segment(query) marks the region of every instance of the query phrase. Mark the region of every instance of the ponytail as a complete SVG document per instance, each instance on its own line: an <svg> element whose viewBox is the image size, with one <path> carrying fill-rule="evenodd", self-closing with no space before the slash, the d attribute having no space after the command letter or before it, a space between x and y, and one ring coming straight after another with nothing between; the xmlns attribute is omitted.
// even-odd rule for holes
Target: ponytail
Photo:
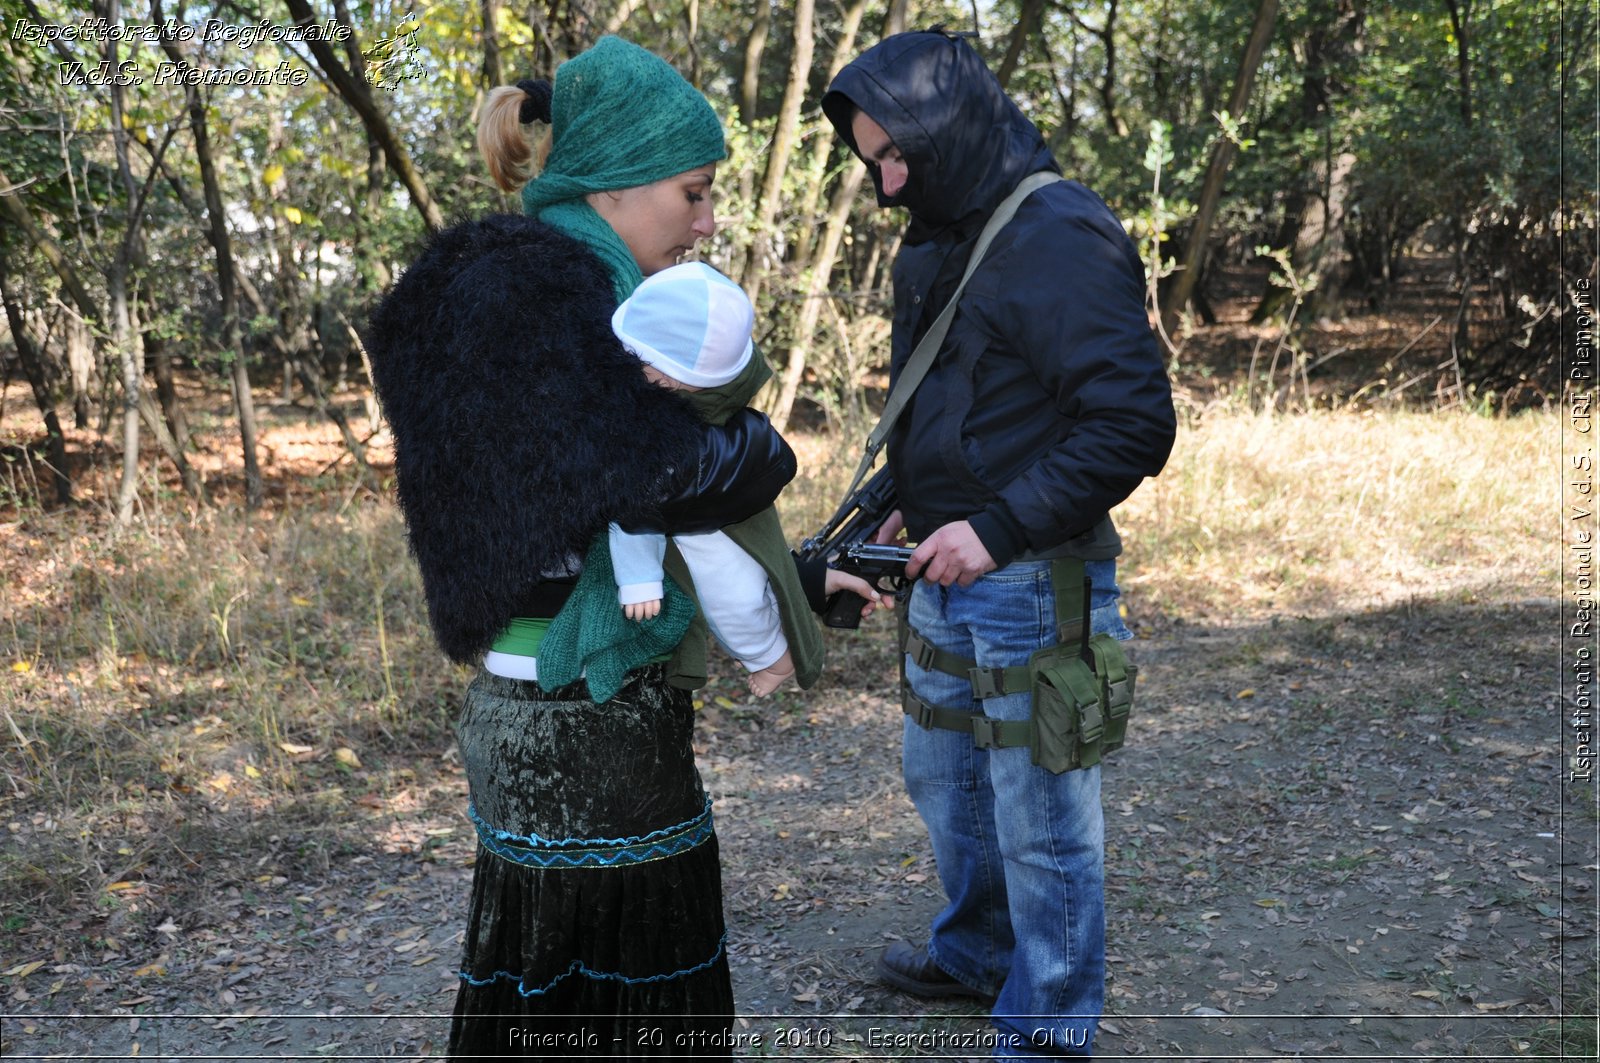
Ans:
<svg viewBox="0 0 1600 1063"><path fill-rule="evenodd" d="M552 88L550 82L523 80L515 86L500 86L491 90L479 112L477 131L477 146L487 165L491 178L502 191L513 192L529 181L548 150L548 137L540 137L537 148L528 126L535 122L549 123L551 119L550 105Z"/></svg>

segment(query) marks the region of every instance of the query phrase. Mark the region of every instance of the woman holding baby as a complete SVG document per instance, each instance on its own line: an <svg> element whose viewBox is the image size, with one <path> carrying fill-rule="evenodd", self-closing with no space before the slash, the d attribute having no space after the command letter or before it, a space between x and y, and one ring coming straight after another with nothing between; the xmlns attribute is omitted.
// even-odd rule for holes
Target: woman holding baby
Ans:
<svg viewBox="0 0 1600 1063"><path fill-rule="evenodd" d="M796 469L792 452L762 416L744 407L770 372L749 345L748 304L731 284L705 267L670 269L715 230L712 189L725 148L719 121L704 97L658 57L613 37L560 66L555 79L494 90L480 115L479 143L496 183L521 190L525 217L497 216L441 232L379 305L368 332L376 385L395 436L398 494L438 643L455 660L483 665L466 695L457 729L479 843L450 1054L726 1055L733 1009L712 811L693 762L691 690L705 680L706 620L748 669L758 694L792 673L807 686L820 670L820 642L804 607L845 586L876 602L866 583L834 571L797 572L770 504ZM744 573L732 598L693 602L699 564ZM535 173L532 133L550 126L549 155Z"/></svg>

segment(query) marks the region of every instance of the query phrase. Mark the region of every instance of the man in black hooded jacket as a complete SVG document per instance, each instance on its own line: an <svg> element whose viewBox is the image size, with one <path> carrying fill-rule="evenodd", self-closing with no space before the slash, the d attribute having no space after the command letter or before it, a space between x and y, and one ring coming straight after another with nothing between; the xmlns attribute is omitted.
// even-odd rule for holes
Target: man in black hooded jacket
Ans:
<svg viewBox="0 0 1600 1063"><path fill-rule="evenodd" d="M907 616L920 640L984 668L1013 667L1056 640L1051 560L1079 557L1091 582L1091 630L1130 638L1119 616L1115 570L1121 542L1107 513L1164 464L1176 433L1170 387L1145 313L1142 264L1117 219L1094 193L1076 182L1056 181L1032 193L997 237L960 297L958 311L929 371L887 440L900 509L885 523L879 542L905 534L919 543L907 571L919 577ZM903 764L908 791L927 825L948 904L933 923L927 945L893 944L878 961L882 980L913 995L992 998L997 1055L1088 1055L1104 999L1103 831L1099 766L1054 774L1032 763L1028 748L978 748L971 731L922 726L906 717ZM838 73L821 105L832 123L870 169L881 206L906 208L910 223L895 263L891 374L895 378L956 287L978 234L997 205L1028 175L1060 169L1043 141L966 41L935 31L895 35L864 53ZM1028 720L1031 699L1027 690L978 699L970 682L906 656L911 702L1006 720Z"/></svg>

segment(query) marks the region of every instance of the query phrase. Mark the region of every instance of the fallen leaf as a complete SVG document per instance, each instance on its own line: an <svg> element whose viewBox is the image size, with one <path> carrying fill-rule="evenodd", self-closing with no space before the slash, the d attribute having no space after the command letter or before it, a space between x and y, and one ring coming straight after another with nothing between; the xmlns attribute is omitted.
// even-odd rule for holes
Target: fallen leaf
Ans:
<svg viewBox="0 0 1600 1063"><path fill-rule="evenodd" d="M314 747L285 741L278 744L282 751L291 755L300 755L314 752Z"/></svg>
<svg viewBox="0 0 1600 1063"><path fill-rule="evenodd" d="M25 977L43 967L45 962L41 960L23 964L2 973L5 976Z"/></svg>
<svg viewBox="0 0 1600 1063"><path fill-rule="evenodd" d="M358 769L362 767L361 761L353 749L346 747L340 747L334 750L334 758L337 762L353 769Z"/></svg>

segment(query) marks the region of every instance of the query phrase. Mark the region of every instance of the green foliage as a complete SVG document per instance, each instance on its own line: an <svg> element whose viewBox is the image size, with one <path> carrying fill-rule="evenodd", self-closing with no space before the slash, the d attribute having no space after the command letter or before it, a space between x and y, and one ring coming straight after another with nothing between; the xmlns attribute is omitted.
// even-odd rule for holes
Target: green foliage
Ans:
<svg viewBox="0 0 1600 1063"><path fill-rule="evenodd" d="M1133 0L1114 5L1075 0L1044 6L1041 26L1023 45L1009 88L1069 173L1097 190L1127 222L1154 277L1169 272L1217 136L1238 146L1211 236L1214 262L1248 266L1255 246L1293 247L1300 209L1321 195L1327 159L1352 154L1344 241L1351 274L1342 289L1353 308L1379 304L1424 246L1450 256L1458 284L1486 287L1469 314L1488 338L1463 354L1463 370L1491 390L1499 375L1538 372L1559 291L1556 270L1579 276L1594 268L1590 242L1559 237L1596 225L1578 182L1596 169L1594 29L1557 0L1467 5L1464 62L1445 6L1432 0L1356 5L1344 0L1287 0L1242 113L1225 111L1258 0L1186 4ZM762 169L793 46L793 5L773 4L753 123L738 122L736 97L757 0L701 5L692 41L687 20L657 5L587 4L499 5L496 27L502 80L552 74L555 64L612 27L667 57L702 85L728 124L730 155L718 174L720 230L706 257L738 276L754 254L765 265L758 308L764 350L781 371L794 348L813 343L801 392L833 412L855 404L861 372L883 365L884 274L904 217L857 196L814 338L796 335L830 198L849 160L817 109L848 4L819 3L806 107L770 231L755 232ZM304 83L198 86L238 263L264 302L240 301L251 359L271 354L275 337L303 352L314 334L333 363L354 357L347 329L416 251L425 229L395 172L354 109L324 84L302 43L206 39L205 28L288 22L282 5L248 2L186 6L182 23L198 32L179 46L202 70L295 72ZM110 306L106 275L128 233L132 206L114 149L109 87L62 84L61 63L95 64L107 54L101 41L15 37L0 33L0 92L13 105L0 116L0 167L42 229L69 255L102 307ZM476 109L487 91L481 6L362 0L347 5L355 38L332 49L346 67L360 56L376 105L447 220L518 207L489 184L473 141ZM153 76L166 57L153 41L120 42L116 53L145 77L121 89L145 257L133 264L138 319L159 329L176 357L217 372L226 332L184 85ZM12 236L3 248L25 305L50 307L60 283L43 258ZM979 48L998 67L1025 5L1019 0L979 7ZM908 25L972 28L971 5L914 2ZM888 6L868 3L853 51L877 40ZM82 5L45 2L45 20L80 24ZM149 9L124 14L129 26L148 26ZM318 0L317 16L333 18L332 0Z"/></svg>

